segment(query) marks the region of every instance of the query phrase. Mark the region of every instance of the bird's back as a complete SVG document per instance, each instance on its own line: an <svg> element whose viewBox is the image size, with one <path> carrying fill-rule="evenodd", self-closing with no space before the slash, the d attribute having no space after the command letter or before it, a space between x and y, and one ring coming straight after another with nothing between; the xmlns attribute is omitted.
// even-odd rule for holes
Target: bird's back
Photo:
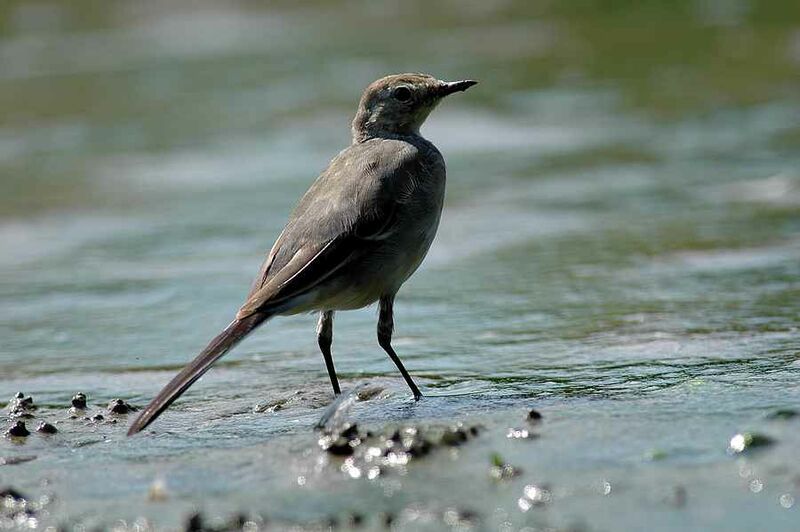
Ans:
<svg viewBox="0 0 800 532"><path fill-rule="evenodd" d="M333 309L357 308L370 304L383 295L393 294L416 269L429 249L438 226L444 196L445 168L442 156L432 143L419 136L404 138L375 138L353 144L335 157L298 203L282 233L273 247L251 291L251 296L274 275L290 265L294 258L305 249L321 249L333 242L343 249L335 256L346 263L305 298L307 302L294 308L293 313L328 305Z"/></svg>

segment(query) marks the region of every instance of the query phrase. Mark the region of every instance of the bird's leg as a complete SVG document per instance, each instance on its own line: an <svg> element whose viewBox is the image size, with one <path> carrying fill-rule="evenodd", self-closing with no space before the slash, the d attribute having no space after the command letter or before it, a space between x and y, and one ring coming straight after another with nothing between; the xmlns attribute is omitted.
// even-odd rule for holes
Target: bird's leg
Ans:
<svg viewBox="0 0 800 532"><path fill-rule="evenodd" d="M334 311L321 311L317 327L317 334L318 344L324 358L326 366L331 382L335 396L341 394L338 380L334 366L331 352L331 348L333 336L333 321Z"/></svg>
<svg viewBox="0 0 800 532"><path fill-rule="evenodd" d="M377 329L378 341L380 346L384 349L395 364L413 393L415 400L419 400L422 396L420 391L405 368L402 362L394 350L391 345L391 341L393 330L393 309L394 295L381 297L379 305L379 319Z"/></svg>

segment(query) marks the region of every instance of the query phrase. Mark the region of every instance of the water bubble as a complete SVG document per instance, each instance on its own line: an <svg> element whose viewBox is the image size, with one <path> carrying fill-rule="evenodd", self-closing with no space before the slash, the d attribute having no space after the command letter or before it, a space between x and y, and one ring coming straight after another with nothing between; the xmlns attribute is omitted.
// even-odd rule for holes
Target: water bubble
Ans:
<svg viewBox="0 0 800 532"><path fill-rule="evenodd" d="M741 453L755 448L768 446L774 443L773 439L765 435L752 432L744 432L735 435L730 439L728 451L733 454Z"/></svg>
<svg viewBox="0 0 800 532"><path fill-rule="evenodd" d="M794 496L788 493L783 493L779 498L779 502L782 507L787 509L791 508L794 504L795 500Z"/></svg>
<svg viewBox="0 0 800 532"><path fill-rule="evenodd" d="M521 428L509 428L506 435L507 439L532 439L538 437L534 434L530 433L527 429Z"/></svg>

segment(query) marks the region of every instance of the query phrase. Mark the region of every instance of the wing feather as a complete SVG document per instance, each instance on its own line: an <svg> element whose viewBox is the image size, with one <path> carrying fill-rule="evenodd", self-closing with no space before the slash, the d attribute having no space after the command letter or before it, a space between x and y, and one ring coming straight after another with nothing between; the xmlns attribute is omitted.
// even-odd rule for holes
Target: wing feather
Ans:
<svg viewBox="0 0 800 532"><path fill-rule="evenodd" d="M415 148L405 143L380 139L375 142L354 145L340 153L300 200L289 221L265 260L245 302L237 315L237 319L242 319L264 309L277 307L288 299L307 292L370 249L374 243L390 235L396 226L398 207L406 196L398 186L408 186L408 179L398 179L399 173L408 174L408 162L417 160Z"/></svg>

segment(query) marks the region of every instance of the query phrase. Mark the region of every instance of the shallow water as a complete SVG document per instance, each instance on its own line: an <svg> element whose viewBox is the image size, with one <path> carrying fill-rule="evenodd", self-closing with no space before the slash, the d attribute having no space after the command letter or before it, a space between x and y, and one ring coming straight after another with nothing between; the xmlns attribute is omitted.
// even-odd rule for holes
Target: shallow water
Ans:
<svg viewBox="0 0 800 532"><path fill-rule="evenodd" d="M392 515L395 529L578 530L796 530L800 500L800 418L769 419L779 408L800 410L800 14L791 2L764 5L696 1L616 8L599 1L572 6L487 3L429 8L417 3L261 7L247 2L222 4L5 3L0 15L0 400L22 390L39 405L29 429L41 418L57 424L59 434L0 442L0 484L49 501L33 522L0 521L0 527L97 526L180 528L195 510L217 525L238 512L301 528L352 527L355 513L374 529ZM333 351L343 388L370 385L382 391L347 411L348 419L377 432L403 426L482 425L479 436L368 478L319 448L313 428L332 398L310 315L275 319L226 357L143 435L125 438L126 415L97 423L68 418L69 399L78 390L89 395L90 416L118 396L140 407L231 318L296 199L348 139L349 121L362 86L386 72L425 70L444 78L475 77L481 85L440 105L422 131L442 149L448 164L448 196L440 233L425 264L398 295L395 346L427 397L416 404L375 338L375 309L337 314ZM767 435L775 444L736 455L727 446L742 430ZM493 454L522 472L502 482L490 477ZM511 427L529 429L536 439L507 439ZM533 427L524 419L531 407L545 418ZM536 486L547 497L525 499L525 486Z"/></svg>

